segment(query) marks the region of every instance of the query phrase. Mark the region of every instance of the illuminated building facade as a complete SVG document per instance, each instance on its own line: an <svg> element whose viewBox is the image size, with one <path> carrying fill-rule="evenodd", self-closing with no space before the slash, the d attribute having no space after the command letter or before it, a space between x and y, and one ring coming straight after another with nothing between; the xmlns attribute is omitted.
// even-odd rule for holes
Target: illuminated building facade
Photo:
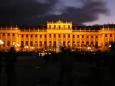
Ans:
<svg viewBox="0 0 115 86"><path fill-rule="evenodd" d="M18 49L20 49L24 51L40 50L42 49L46 50L50 50L57 51L55 50L61 46L74 49L80 49L89 47L89 46L93 48L97 48L109 46L110 42L115 42L115 28L104 28L104 27L98 30L94 30L78 29L80 30L76 29L74 30L72 27L72 22L66 22L59 21L55 22L47 22L47 28L41 29L33 29L23 30L18 27L3 28L2 26L0 29L0 39L2 42L2 44L0 44L0 49L6 51L12 46L14 46Z"/></svg>

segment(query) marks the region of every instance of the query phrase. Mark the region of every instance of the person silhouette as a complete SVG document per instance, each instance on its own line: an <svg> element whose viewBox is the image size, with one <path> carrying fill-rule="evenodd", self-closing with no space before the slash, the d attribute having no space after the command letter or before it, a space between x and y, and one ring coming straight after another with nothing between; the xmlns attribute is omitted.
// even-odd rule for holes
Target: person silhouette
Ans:
<svg viewBox="0 0 115 86"><path fill-rule="evenodd" d="M1 86L1 79L2 67L3 57L3 53L4 52L0 51L0 86Z"/></svg>
<svg viewBox="0 0 115 86"><path fill-rule="evenodd" d="M16 59L17 55L16 57L16 51L14 47L11 47L7 53L5 62L6 64L6 68L5 66L7 77L7 86L13 86L15 78L15 67Z"/></svg>
<svg viewBox="0 0 115 86"><path fill-rule="evenodd" d="M73 64L72 65L73 61L73 57L72 57L70 49L66 49L68 50L62 50L61 58L61 62L60 69L61 67L60 72L60 77L59 81L60 85L73 86L72 72Z"/></svg>

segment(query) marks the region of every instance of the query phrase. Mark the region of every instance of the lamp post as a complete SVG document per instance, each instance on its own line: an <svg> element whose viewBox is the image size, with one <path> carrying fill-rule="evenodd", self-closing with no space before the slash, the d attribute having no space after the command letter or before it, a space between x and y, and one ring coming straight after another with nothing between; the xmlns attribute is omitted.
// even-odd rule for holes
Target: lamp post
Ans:
<svg viewBox="0 0 115 86"><path fill-rule="evenodd" d="M1 39L0 41L0 49L1 51L1 47L4 43Z"/></svg>

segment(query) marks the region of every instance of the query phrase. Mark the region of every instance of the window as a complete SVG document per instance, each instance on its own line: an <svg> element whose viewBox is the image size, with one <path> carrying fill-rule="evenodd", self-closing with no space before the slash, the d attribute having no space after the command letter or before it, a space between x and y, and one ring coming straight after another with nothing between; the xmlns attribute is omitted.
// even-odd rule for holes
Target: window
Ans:
<svg viewBox="0 0 115 86"><path fill-rule="evenodd" d="M75 35L73 35L73 38L75 38Z"/></svg>
<svg viewBox="0 0 115 86"><path fill-rule="evenodd" d="M28 38L28 34L26 34L26 38Z"/></svg>
<svg viewBox="0 0 115 86"><path fill-rule="evenodd" d="M42 35L40 35L40 38L42 38Z"/></svg>
<svg viewBox="0 0 115 86"><path fill-rule="evenodd" d="M44 38L46 38L46 35L44 35Z"/></svg>
<svg viewBox="0 0 115 86"><path fill-rule="evenodd" d="M54 25L54 28L56 28L56 25Z"/></svg>
<svg viewBox="0 0 115 86"><path fill-rule="evenodd" d="M31 35L31 39L33 36L34 35Z"/></svg>
<svg viewBox="0 0 115 86"><path fill-rule="evenodd" d="M5 36L5 33L3 33L3 36Z"/></svg>
<svg viewBox="0 0 115 86"><path fill-rule="evenodd" d="M15 36L14 32L12 35L13 36Z"/></svg>
<svg viewBox="0 0 115 86"><path fill-rule="evenodd" d="M87 40L86 45L89 45L89 42Z"/></svg>
<svg viewBox="0 0 115 86"><path fill-rule="evenodd" d="M54 41L54 47L56 47L56 41Z"/></svg>
<svg viewBox="0 0 115 86"><path fill-rule="evenodd" d="M59 26L59 30L61 28L60 24Z"/></svg>
<svg viewBox="0 0 115 86"><path fill-rule="evenodd" d="M84 42L83 40L81 46L84 46Z"/></svg>
<svg viewBox="0 0 115 86"><path fill-rule="evenodd" d="M82 38L84 38L84 35L82 35Z"/></svg>
<svg viewBox="0 0 115 86"><path fill-rule="evenodd" d="M77 38L79 38L79 35L77 35Z"/></svg>
<svg viewBox="0 0 115 86"><path fill-rule="evenodd" d="M68 41L68 46L70 46L70 41Z"/></svg>
<svg viewBox="0 0 115 86"><path fill-rule="evenodd" d="M93 36L90 37L93 38Z"/></svg>
<svg viewBox="0 0 115 86"><path fill-rule="evenodd" d="M69 24L68 29L70 29L70 25Z"/></svg>
<svg viewBox="0 0 115 86"><path fill-rule="evenodd" d="M38 42L36 40L35 42L35 46L38 46Z"/></svg>
<svg viewBox="0 0 115 86"><path fill-rule="evenodd" d="M105 34L105 37L107 37L107 34Z"/></svg>
<svg viewBox="0 0 115 86"><path fill-rule="evenodd" d="M82 44L84 44L84 41L82 41Z"/></svg>
<svg viewBox="0 0 115 86"><path fill-rule="evenodd" d="M24 42L22 40L21 42L21 47L25 46L24 45Z"/></svg>
<svg viewBox="0 0 115 86"><path fill-rule="evenodd" d="M89 38L88 34L86 37Z"/></svg>
<svg viewBox="0 0 115 86"><path fill-rule="evenodd" d="M33 41L30 41L30 46L33 46Z"/></svg>
<svg viewBox="0 0 115 86"><path fill-rule="evenodd" d="M54 38L56 38L56 34L54 34Z"/></svg>
<svg viewBox="0 0 115 86"><path fill-rule="evenodd" d="M75 45L75 41L73 41L73 45Z"/></svg>
<svg viewBox="0 0 115 86"><path fill-rule="evenodd" d="M66 42L64 40L63 45L64 46L66 46Z"/></svg>
<svg viewBox="0 0 115 86"><path fill-rule="evenodd" d="M70 34L68 34L68 38L70 38Z"/></svg>
<svg viewBox="0 0 115 86"><path fill-rule="evenodd" d="M37 38L37 34L35 34L36 39Z"/></svg>
<svg viewBox="0 0 115 86"><path fill-rule="evenodd" d="M24 36L22 33L21 37L23 38Z"/></svg>
<svg viewBox="0 0 115 86"><path fill-rule="evenodd" d="M3 46L5 46L5 41L2 42L4 42Z"/></svg>
<svg viewBox="0 0 115 86"><path fill-rule="evenodd" d="M112 37L112 34L110 34L110 37Z"/></svg>
<svg viewBox="0 0 115 86"><path fill-rule="evenodd" d="M59 33L58 37L60 38L61 36Z"/></svg>
<svg viewBox="0 0 115 86"><path fill-rule="evenodd" d="M7 36L10 36L10 33L8 33Z"/></svg>
<svg viewBox="0 0 115 86"><path fill-rule="evenodd" d="M51 28L51 25L49 25L49 28Z"/></svg>
<svg viewBox="0 0 115 86"><path fill-rule="evenodd" d="M109 44L106 42L105 45L106 46Z"/></svg>
<svg viewBox="0 0 115 86"><path fill-rule="evenodd" d="M28 46L28 41L26 41L26 46Z"/></svg>
<svg viewBox="0 0 115 86"><path fill-rule="evenodd" d="M7 41L7 46L10 46L10 41Z"/></svg>
<svg viewBox="0 0 115 86"><path fill-rule="evenodd" d="M91 46L95 45L93 44L95 43L91 42Z"/></svg>
<svg viewBox="0 0 115 86"><path fill-rule="evenodd" d="M96 37L97 38L98 38L97 34Z"/></svg>
<svg viewBox="0 0 115 86"><path fill-rule="evenodd" d="M44 46L47 46L47 42L45 40L44 42Z"/></svg>
<svg viewBox="0 0 115 86"><path fill-rule="evenodd" d="M41 40L39 45L42 46L42 42Z"/></svg>
<svg viewBox="0 0 115 86"><path fill-rule="evenodd" d="M65 25L63 25L63 28L65 28Z"/></svg>
<svg viewBox="0 0 115 86"><path fill-rule="evenodd" d="M80 45L79 43L81 42L77 42L77 46L81 46Z"/></svg>
<svg viewBox="0 0 115 86"><path fill-rule="evenodd" d="M51 38L51 34L49 34L49 38Z"/></svg>
<svg viewBox="0 0 115 86"><path fill-rule="evenodd" d="M63 38L65 38L65 34L64 33Z"/></svg>
<svg viewBox="0 0 115 86"><path fill-rule="evenodd" d="M49 41L49 45L50 47L52 42L50 41Z"/></svg>

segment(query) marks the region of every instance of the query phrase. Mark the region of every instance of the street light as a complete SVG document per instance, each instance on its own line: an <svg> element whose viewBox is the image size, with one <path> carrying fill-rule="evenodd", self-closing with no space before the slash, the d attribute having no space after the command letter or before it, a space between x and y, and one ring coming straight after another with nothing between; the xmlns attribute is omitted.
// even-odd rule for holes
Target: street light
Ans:
<svg viewBox="0 0 115 86"><path fill-rule="evenodd" d="M0 48L1 50L1 45L5 44L4 43L1 39L0 42Z"/></svg>
<svg viewBox="0 0 115 86"><path fill-rule="evenodd" d="M1 39L0 41L0 45L3 45L4 43Z"/></svg>

